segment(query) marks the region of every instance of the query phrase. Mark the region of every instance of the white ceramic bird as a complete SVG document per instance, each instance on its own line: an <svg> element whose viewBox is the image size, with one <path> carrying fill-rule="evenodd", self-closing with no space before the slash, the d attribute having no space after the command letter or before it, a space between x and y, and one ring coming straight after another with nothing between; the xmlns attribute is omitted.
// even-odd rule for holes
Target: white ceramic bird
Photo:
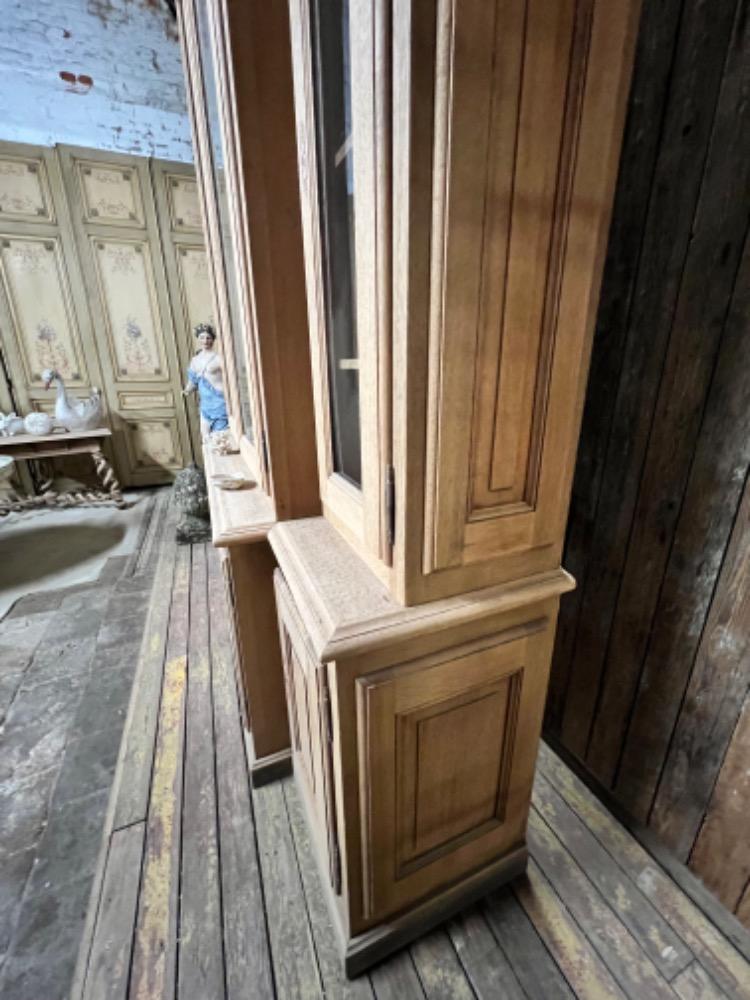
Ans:
<svg viewBox="0 0 750 1000"><path fill-rule="evenodd" d="M55 409L55 418L58 423L70 431L93 429L102 425L102 408L101 393L99 389L93 387L90 397L84 400L70 399L67 394L63 381L58 372L52 369L46 369L42 374L42 379L47 389L54 382L56 386L57 395Z"/></svg>

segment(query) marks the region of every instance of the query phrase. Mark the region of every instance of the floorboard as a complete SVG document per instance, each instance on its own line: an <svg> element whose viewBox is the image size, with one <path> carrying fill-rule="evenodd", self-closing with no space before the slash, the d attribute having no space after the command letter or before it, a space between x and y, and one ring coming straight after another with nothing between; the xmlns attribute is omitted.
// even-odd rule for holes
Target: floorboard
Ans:
<svg viewBox="0 0 750 1000"><path fill-rule="evenodd" d="M88 914L91 930L81 956L74 1000L124 1000L128 998L203 1000L570 1000L675 1000L750 1000L750 965L658 864L549 749L542 747L529 833L529 873L351 982L342 973L335 930L293 778L252 790L249 779L234 653L218 555L211 547L163 547L109 815L101 877Z"/></svg>

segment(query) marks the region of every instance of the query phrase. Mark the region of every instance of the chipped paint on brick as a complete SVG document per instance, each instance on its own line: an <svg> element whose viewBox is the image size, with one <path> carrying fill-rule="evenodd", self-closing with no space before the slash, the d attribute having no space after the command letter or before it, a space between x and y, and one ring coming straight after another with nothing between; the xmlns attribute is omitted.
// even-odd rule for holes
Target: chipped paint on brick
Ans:
<svg viewBox="0 0 750 1000"><path fill-rule="evenodd" d="M3 9L3 32L0 41L0 139L43 145L62 143L190 162L193 156L176 25L163 0L37 0L33 5L20 0L7 0Z"/></svg>

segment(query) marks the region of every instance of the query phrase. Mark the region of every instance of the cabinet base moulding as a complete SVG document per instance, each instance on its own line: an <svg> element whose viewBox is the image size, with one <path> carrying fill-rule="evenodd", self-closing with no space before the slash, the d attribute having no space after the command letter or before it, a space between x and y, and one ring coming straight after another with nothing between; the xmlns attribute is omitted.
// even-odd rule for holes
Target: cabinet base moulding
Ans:
<svg viewBox="0 0 750 1000"><path fill-rule="evenodd" d="M353 978L399 949L415 940L501 886L525 873L528 860L528 850L523 844L493 863L407 912L352 938L343 944L342 953L345 972L348 978Z"/></svg>

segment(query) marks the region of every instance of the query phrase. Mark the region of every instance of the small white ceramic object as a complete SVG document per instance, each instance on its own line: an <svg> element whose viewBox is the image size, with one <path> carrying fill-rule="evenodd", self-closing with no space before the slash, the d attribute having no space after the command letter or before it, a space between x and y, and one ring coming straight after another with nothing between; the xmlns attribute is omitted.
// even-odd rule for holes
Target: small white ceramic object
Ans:
<svg viewBox="0 0 750 1000"><path fill-rule="evenodd" d="M24 419L24 426L26 433L33 435L42 436L50 434L52 430L53 424L52 418L49 414L42 412L30 412Z"/></svg>
<svg viewBox="0 0 750 1000"><path fill-rule="evenodd" d="M214 474L211 478L213 483L219 488L225 490L236 490L253 487L257 484L253 481L245 477L240 473L235 473L231 474Z"/></svg>
<svg viewBox="0 0 750 1000"><path fill-rule="evenodd" d="M25 432L24 418L18 416L14 413L10 413L3 419L2 434L5 436L14 436Z"/></svg>

